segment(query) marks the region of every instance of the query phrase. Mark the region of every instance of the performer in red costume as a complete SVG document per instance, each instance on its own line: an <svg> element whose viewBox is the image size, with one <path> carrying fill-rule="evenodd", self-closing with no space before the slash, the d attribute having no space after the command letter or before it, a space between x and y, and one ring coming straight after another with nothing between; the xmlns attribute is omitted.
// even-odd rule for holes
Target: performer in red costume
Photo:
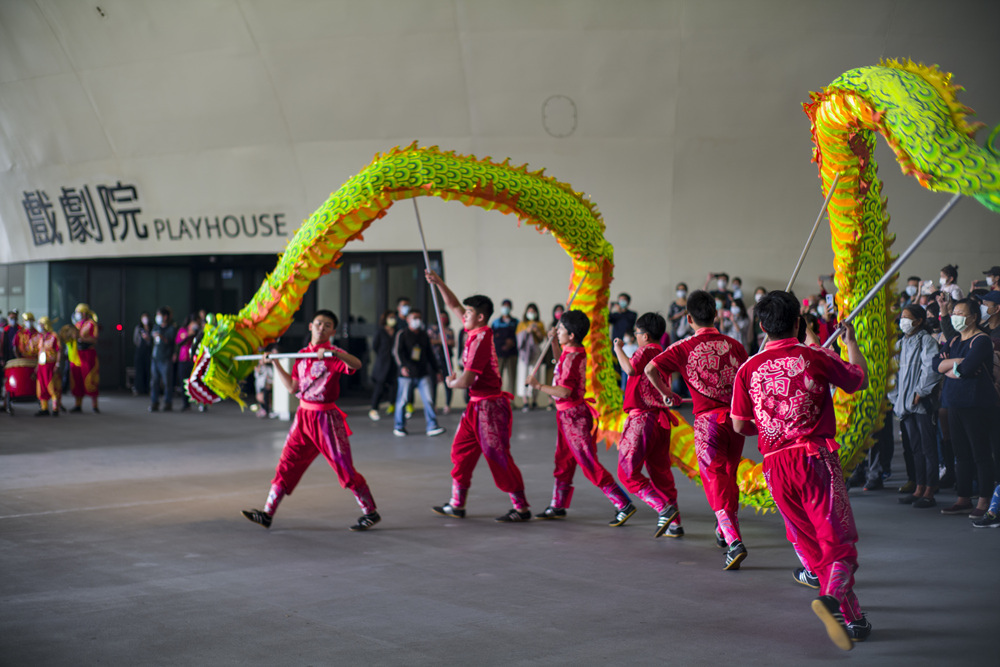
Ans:
<svg viewBox="0 0 1000 667"><path fill-rule="evenodd" d="M659 514L654 536L682 537L684 533L677 505L677 492L671 468L670 435L672 425L677 423L645 374L648 363L663 350L659 343L666 330L665 318L656 313L646 313L635 321L635 338L639 346L630 358L625 354L623 341L617 337L613 342L618 361L627 378L623 408L628 415L618 447L619 455L618 476L628 491L637 495ZM649 474L648 478L641 473L644 466Z"/></svg>
<svg viewBox="0 0 1000 667"><path fill-rule="evenodd" d="M336 316L330 310L318 310L310 324L310 344L299 352L317 355L315 359L309 358L296 360L291 375L265 352L265 359L272 363L278 378L287 389L298 397L300 402L280 459L264 508L241 511L246 518L267 528L271 525L274 513L283 498L293 492L309 465L322 453L336 473L341 486L351 490L364 514L349 530L364 531L378 523L381 519L365 478L354 469L348 437L351 433L344 414L335 403L339 396L341 374L354 374L361 366L361 360L330 342L338 324Z"/></svg>
<svg viewBox="0 0 1000 667"><path fill-rule="evenodd" d="M582 343L590 328L589 318L581 311L574 310L563 313L556 328L548 333L553 338L552 349L553 356L558 356L552 385L541 384L534 376L529 379L529 386L552 397L557 409L557 440L555 453L554 488L551 504L536 517L542 519L559 519L565 517L573 495L572 481L577 467L581 468L586 478L603 492L616 509L616 515L609 525L620 526L637 511L627 495L598 460L595 438L594 409L585 399L587 355Z"/></svg>
<svg viewBox="0 0 1000 667"><path fill-rule="evenodd" d="M461 302L435 271L426 270L427 281L437 287L449 309L462 320L466 335L462 360L464 370L459 377L453 372L446 380L446 385L454 389L469 388L470 400L464 412L452 446L452 493L448 503L431 508L440 515L465 518L465 504L474 469L481 455L485 456L497 487L508 494L514 507L495 521L502 522L523 522L531 519L522 476L510 453L510 440L512 424L511 394L503 392L492 332L488 324L493 312L493 303L487 296L473 295Z"/></svg>
<svg viewBox="0 0 1000 667"><path fill-rule="evenodd" d="M76 413L82 412L83 396L91 396L93 412L99 413L98 401L100 374L96 348L98 337L97 317L87 304L81 303L76 306L73 316L73 321L78 330L77 343L77 355L70 357L70 368L71 390L75 400L75 406L69 412Z"/></svg>
<svg viewBox="0 0 1000 667"><path fill-rule="evenodd" d="M58 366L61 356L61 345L58 335L52 330L50 318L43 316L38 319L39 332L35 340L35 348L37 352L38 365L36 371L36 394L40 404L40 410L35 414L40 417L50 416L58 417L62 386ZM49 405L51 401L51 411Z"/></svg>
<svg viewBox="0 0 1000 667"><path fill-rule="evenodd" d="M694 424L695 443L700 475L709 504L716 516L717 522L716 535L719 546L728 547L724 562L724 570L738 570L747 553L740 534L737 512L739 508L739 490L737 484L737 469L742 457L744 437L734 431L730 417L730 405L736 372L748 356L743 344L730 337L723 335L713 326L717 313L714 296L703 290L697 290L688 296L686 319L696 334L675 343L653 359L646 368L645 374L668 403L681 401L671 390L668 382L672 373L679 372L691 393L695 417Z"/></svg>
<svg viewBox="0 0 1000 667"><path fill-rule="evenodd" d="M21 314L24 321L24 325L18 329L14 337L13 349L18 358L33 359L37 356L36 341L38 336L37 325L33 313L29 312Z"/></svg>
<svg viewBox="0 0 1000 667"><path fill-rule="evenodd" d="M830 385L852 394L867 387L867 363L857 344L852 325L845 324L843 338L849 362L827 349L799 344L796 338L799 326L799 304L788 292L774 291L763 297L756 307L762 328L770 340L762 351L745 363L737 373L732 400L732 417L735 430L746 435L758 435L758 446L764 457L763 472L772 496L785 521L787 535L810 570L819 576L822 595L812 602L812 609L824 623L831 641L845 651L869 636L872 627L861 610L853 588L857 560L857 532L837 453L836 424Z"/></svg>

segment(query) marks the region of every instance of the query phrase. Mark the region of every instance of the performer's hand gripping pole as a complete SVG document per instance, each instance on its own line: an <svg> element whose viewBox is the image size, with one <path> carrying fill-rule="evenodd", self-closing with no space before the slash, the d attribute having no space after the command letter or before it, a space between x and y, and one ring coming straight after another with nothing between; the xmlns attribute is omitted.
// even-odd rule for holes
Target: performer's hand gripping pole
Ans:
<svg viewBox="0 0 1000 667"><path fill-rule="evenodd" d="M882 277L851 312L841 322L837 329L824 344L824 347L830 347L836 339L842 335L844 325L852 321L892 278L899 270L902 265L922 243L958 202L962 197L961 193L956 193L940 211L921 233L899 257Z"/></svg>
<svg viewBox="0 0 1000 667"><path fill-rule="evenodd" d="M437 289L432 284L431 289L432 299L437 319L437 323L444 354L448 377L453 374L452 365L450 354L448 347L446 334L442 320L438 297ZM430 271L431 269L427 247L416 197L411 199L413 204L421 240L424 260L426 269Z"/></svg>
<svg viewBox="0 0 1000 667"><path fill-rule="evenodd" d="M546 354L551 346L551 338L547 337L540 351L538 358L532 368L531 368L524 386L528 386L528 380L534 378L542 363ZM581 276L575 289L566 305L565 310L570 310L575 299L583 283L583 277Z"/></svg>

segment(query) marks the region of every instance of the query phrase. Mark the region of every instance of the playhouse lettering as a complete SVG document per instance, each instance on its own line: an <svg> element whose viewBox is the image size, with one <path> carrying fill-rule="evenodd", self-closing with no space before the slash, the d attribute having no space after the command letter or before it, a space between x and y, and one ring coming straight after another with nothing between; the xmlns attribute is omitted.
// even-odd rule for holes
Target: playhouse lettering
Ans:
<svg viewBox="0 0 1000 667"><path fill-rule="evenodd" d="M241 237L250 238L259 237L286 236L286 223L284 213L260 213L262 214L186 217L181 217L175 220L167 218L154 218L153 226L157 240L165 239L170 241L233 238Z"/></svg>

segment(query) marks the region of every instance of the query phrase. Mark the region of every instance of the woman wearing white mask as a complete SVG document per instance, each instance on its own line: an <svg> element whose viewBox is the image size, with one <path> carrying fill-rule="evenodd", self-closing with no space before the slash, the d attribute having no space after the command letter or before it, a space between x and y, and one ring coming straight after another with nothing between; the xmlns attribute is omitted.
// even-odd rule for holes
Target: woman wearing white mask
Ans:
<svg viewBox="0 0 1000 667"><path fill-rule="evenodd" d="M917 508L929 508L935 505L934 495L938 487L939 477L939 464L936 431L932 422L932 415L937 409L937 402L934 398L935 389L943 377L936 371L939 360L939 346L926 329L926 311L915 303L904 308L899 326L904 338L900 341L899 368L895 384L888 394L895 415L907 435L913 458L915 485L914 492L899 499L900 503L911 504Z"/></svg>
<svg viewBox="0 0 1000 667"><path fill-rule="evenodd" d="M992 381L993 361L993 346L989 337L979 328L980 312L978 303L965 299L954 304L950 318L952 326L959 334L946 342L937 371L945 375L942 397L943 403L948 410L951 436L956 458L956 492L958 496L954 505L941 511L944 514L967 514L972 518L981 518L989 505L989 494L994 482L989 430L991 412L996 410L998 398ZM973 468L976 469L981 496L977 508L971 504Z"/></svg>
<svg viewBox="0 0 1000 667"><path fill-rule="evenodd" d="M677 284L675 294L676 298L670 305L668 311L668 322L670 329L671 338L670 343L683 339L692 333L691 329L687 322L687 301L688 287L686 283L681 282Z"/></svg>
<svg viewBox="0 0 1000 667"><path fill-rule="evenodd" d="M963 299L964 295L961 289L957 284L958 272L958 265L947 265L941 269L939 281L940 290L947 293L953 301L957 301Z"/></svg>
<svg viewBox="0 0 1000 667"><path fill-rule="evenodd" d="M539 317L538 306L534 303L529 303L524 312L523 317L516 327L516 339L518 354L516 373L516 394L522 398L522 411L526 412L537 407L537 391L527 384L528 373L538 358L542 343L546 336L546 330Z"/></svg>

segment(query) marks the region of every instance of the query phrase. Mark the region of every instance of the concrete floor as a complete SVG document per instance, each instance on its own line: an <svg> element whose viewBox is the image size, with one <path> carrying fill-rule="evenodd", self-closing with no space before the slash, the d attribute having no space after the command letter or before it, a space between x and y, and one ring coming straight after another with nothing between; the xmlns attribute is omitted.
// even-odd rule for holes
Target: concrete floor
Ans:
<svg viewBox="0 0 1000 667"><path fill-rule="evenodd" d="M147 414L143 398L102 396L103 412L35 420L31 404L0 420L0 661L5 665L508 665L671 664L808 665L850 660L858 664L909 665L999 664L1000 530L973 530L968 519L898 505L896 490L851 493L861 538L857 593L875 628L871 639L848 654L835 648L808 607L814 593L791 580L796 562L777 516L744 514L743 526L749 557L739 572L725 572L712 533L712 516L699 486L678 480L685 539L651 538L656 515L643 506L624 529L608 528L611 508L600 492L579 478L570 518L564 522L493 523L509 506L480 462L465 521L438 517L428 507L448 500L450 436L393 438L390 422L369 423L364 405L348 406L356 466L368 478L384 521L369 533L348 532L359 510L320 458L285 502L269 532L243 519L240 509L262 506L288 424L241 414L233 403L214 407L208 412ZM537 512L549 499L555 415L516 412L513 450ZM602 452L603 463L613 470L615 452ZM441 418L452 432L458 415ZM410 429L422 433L420 415Z"/></svg>

